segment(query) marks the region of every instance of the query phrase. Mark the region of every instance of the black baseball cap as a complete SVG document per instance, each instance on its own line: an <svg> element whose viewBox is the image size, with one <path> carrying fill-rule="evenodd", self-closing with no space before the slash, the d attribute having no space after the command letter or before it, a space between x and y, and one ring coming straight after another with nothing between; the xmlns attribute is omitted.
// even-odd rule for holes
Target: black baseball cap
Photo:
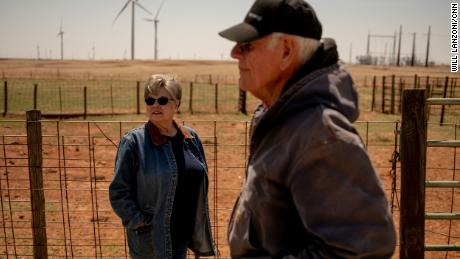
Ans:
<svg viewBox="0 0 460 259"><path fill-rule="evenodd" d="M243 22L218 33L223 37L236 42L249 42L263 37L274 32L279 32L321 40L322 31L322 27L313 8L308 3L303 0L256 0L247 14Z"/></svg>

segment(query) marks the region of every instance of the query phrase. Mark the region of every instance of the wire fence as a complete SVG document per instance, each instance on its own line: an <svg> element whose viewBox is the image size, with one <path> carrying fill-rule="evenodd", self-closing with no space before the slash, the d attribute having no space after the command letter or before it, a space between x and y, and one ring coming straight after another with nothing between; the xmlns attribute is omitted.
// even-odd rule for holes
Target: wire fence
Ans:
<svg viewBox="0 0 460 259"><path fill-rule="evenodd" d="M38 109L49 118L84 117L95 115L144 114L143 83L135 80L71 80L63 79L13 78L8 79L4 78L1 82L0 88L0 113L4 116L11 114L25 114L26 110ZM204 74L205 75L195 75L194 81L182 83L182 98L179 112L190 113L246 113L251 111L259 101L251 95L240 90L234 77L228 76ZM370 104L362 106L368 110ZM365 87L362 94L368 94ZM365 101L370 101L369 97L364 97ZM357 80L361 86L362 80Z"/></svg>
<svg viewBox="0 0 460 259"><path fill-rule="evenodd" d="M2 88L0 92L0 113L4 116L8 114L25 114L26 110L39 109L45 115L58 117L71 116L105 115L124 114L139 114L144 113L144 86L138 81L86 80L51 80L9 79L3 81ZM182 96L180 112L201 113L239 113L239 88L233 84L190 82L182 84Z"/></svg>
<svg viewBox="0 0 460 259"><path fill-rule="evenodd" d="M42 170L46 225L41 227L46 231L48 255L54 257L128 258L128 249L124 231L120 221L111 209L108 197L108 186L112 178L117 144L124 133L145 122L139 121L79 121L41 120L43 165ZM249 123L245 121L184 121L185 124L197 130L203 142L209 168L209 202L213 234L219 251L217 258L230 258L226 237L227 223L231 210L243 184L248 148ZM26 124L24 120L0 120L0 198L1 210L0 233L0 257L33 257L34 244L33 239L31 194ZM399 147L398 135L400 123L396 121L364 121L355 124L362 137L374 165L377 169L387 196L392 206L393 216L398 230L399 214L399 165L397 158ZM447 149L437 148L428 150L427 177L436 178L449 173L457 178L460 165L456 149ZM460 226L456 223L428 221L426 225L427 241L456 244L460 243ZM454 210L459 207L458 192L435 189L427 192L427 210ZM430 124L430 139L442 137L457 139L460 124L451 124L441 127L437 124ZM445 258L448 252L425 252L436 258Z"/></svg>
<svg viewBox="0 0 460 259"><path fill-rule="evenodd" d="M362 106L365 110L378 112L388 114L401 114L402 100L402 92L406 89L426 89L427 93L427 98L460 98L460 85L457 77L453 77L413 76L401 76L390 75L379 77L375 76L369 78L372 80L366 80L363 87L359 88ZM460 123L460 107L453 105L436 105L430 107L428 111L429 116L440 123Z"/></svg>

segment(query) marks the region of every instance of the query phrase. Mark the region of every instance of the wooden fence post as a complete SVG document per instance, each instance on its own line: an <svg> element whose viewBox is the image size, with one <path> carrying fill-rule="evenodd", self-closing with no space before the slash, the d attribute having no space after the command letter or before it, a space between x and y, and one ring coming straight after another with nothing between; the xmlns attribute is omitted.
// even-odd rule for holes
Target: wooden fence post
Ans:
<svg viewBox="0 0 460 259"><path fill-rule="evenodd" d="M414 89L417 89L418 87L418 77L416 73L414 76Z"/></svg>
<svg viewBox="0 0 460 259"><path fill-rule="evenodd" d="M62 106L63 101L62 103L62 87L60 86L58 87L59 101L59 115L60 115L59 117L60 119L63 113Z"/></svg>
<svg viewBox="0 0 460 259"><path fill-rule="evenodd" d="M111 114L114 115L114 107L113 92L113 87L111 82L110 87L110 96L111 110Z"/></svg>
<svg viewBox="0 0 460 259"><path fill-rule="evenodd" d="M402 126L401 124L401 152L400 156L401 160L401 197L400 220L400 259L411 259L415 258L420 259L424 258L424 247L425 205L425 188L426 166L426 129L427 125L426 112L426 90L403 90Z"/></svg>
<svg viewBox="0 0 460 259"><path fill-rule="evenodd" d="M136 83L136 108L137 114L140 114L140 83L138 80Z"/></svg>
<svg viewBox="0 0 460 259"><path fill-rule="evenodd" d="M426 84L424 85L426 85L425 89L430 89L430 85L429 82L430 78L428 75L426 78ZM426 96L431 96L429 94Z"/></svg>
<svg viewBox="0 0 460 259"><path fill-rule="evenodd" d="M6 115L8 111L8 82L6 81L4 81L4 107L3 116L7 116Z"/></svg>
<svg viewBox="0 0 460 259"><path fill-rule="evenodd" d="M45 198L43 188L42 161L42 144L41 119L41 112L37 110L26 111L27 122L26 126L27 130L28 156L29 160L29 171L30 189L32 212L33 247L34 258L48 258L46 229L45 206Z"/></svg>
<svg viewBox="0 0 460 259"><path fill-rule="evenodd" d="M37 108L37 98L38 84L34 84L34 88L33 99L34 97L33 104L33 109L36 110Z"/></svg>
<svg viewBox="0 0 460 259"><path fill-rule="evenodd" d="M218 83L215 83L215 113L219 113L218 108Z"/></svg>
<svg viewBox="0 0 460 259"><path fill-rule="evenodd" d="M391 100L390 105L391 103L390 112L392 114L396 113L395 112L395 75L392 75L391 82Z"/></svg>
<svg viewBox="0 0 460 259"><path fill-rule="evenodd" d="M193 82L190 82L189 100L189 110L192 115L193 113Z"/></svg>
<svg viewBox="0 0 460 259"><path fill-rule="evenodd" d="M426 98L431 98L432 96L432 88L429 81L430 79L429 75L428 77L427 75L426 80L425 88L426 92ZM431 110L431 106L429 104L426 109L427 117L427 121L429 121L430 114Z"/></svg>
<svg viewBox="0 0 460 259"><path fill-rule="evenodd" d="M403 81L402 77L400 77L399 82L399 91L398 95L399 99L398 107L398 111L401 115L402 103L402 92L405 87L405 81Z"/></svg>
<svg viewBox="0 0 460 259"><path fill-rule="evenodd" d="M385 82L386 77L384 75L382 78L382 95L381 108L381 112L384 113L385 113Z"/></svg>
<svg viewBox="0 0 460 259"><path fill-rule="evenodd" d="M376 76L373 77L372 92L372 96L371 107L371 111L374 111L375 106L375 102L376 86Z"/></svg>
<svg viewBox="0 0 460 259"><path fill-rule="evenodd" d="M246 106L246 92L239 88L239 111L244 114L247 115Z"/></svg>
<svg viewBox="0 0 460 259"><path fill-rule="evenodd" d="M445 82L443 93L443 98L446 98L447 96L447 90L449 82L449 77L447 76L446 75ZM444 122L444 119L445 107L446 106L442 105L441 110L440 123L441 127Z"/></svg>
<svg viewBox="0 0 460 259"><path fill-rule="evenodd" d="M88 87L84 86L84 119L86 119L87 115L87 88Z"/></svg>

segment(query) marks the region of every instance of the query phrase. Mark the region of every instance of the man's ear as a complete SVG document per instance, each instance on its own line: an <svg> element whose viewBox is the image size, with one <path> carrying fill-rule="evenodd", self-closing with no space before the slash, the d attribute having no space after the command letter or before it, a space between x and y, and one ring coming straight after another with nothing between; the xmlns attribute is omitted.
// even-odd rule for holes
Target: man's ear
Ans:
<svg viewBox="0 0 460 259"><path fill-rule="evenodd" d="M282 41L282 57L280 65L280 69L283 71L287 69L293 64L296 62L298 55L298 46L296 40L292 37L286 36L281 39Z"/></svg>

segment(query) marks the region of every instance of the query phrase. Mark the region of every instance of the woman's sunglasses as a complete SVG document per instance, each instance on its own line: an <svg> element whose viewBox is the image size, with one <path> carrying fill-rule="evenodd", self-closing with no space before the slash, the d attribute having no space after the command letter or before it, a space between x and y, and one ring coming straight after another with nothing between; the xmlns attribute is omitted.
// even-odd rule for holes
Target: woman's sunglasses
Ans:
<svg viewBox="0 0 460 259"><path fill-rule="evenodd" d="M158 104L163 106L167 104L169 100L167 97L160 97L157 99L156 99L152 97L149 97L145 99L145 103L150 106L155 104L156 101L158 101Z"/></svg>

